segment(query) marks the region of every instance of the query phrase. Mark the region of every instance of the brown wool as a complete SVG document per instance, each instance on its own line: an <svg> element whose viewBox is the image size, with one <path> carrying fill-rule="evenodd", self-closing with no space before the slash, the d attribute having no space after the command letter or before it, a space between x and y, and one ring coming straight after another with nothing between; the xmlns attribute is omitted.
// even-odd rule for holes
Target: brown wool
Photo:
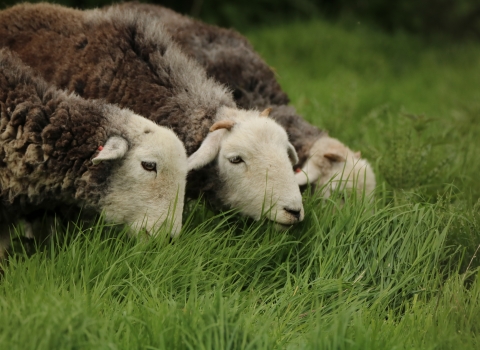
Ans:
<svg viewBox="0 0 480 350"><path fill-rule="evenodd" d="M40 204L54 207L59 203L77 201L94 208L105 188L105 181L109 173L108 167L92 168L90 160L99 144L106 140L108 132L104 112L106 107L102 103L95 101L87 101L74 95L70 95L49 86L7 49L0 49L0 126L0 201L9 204L1 206L0 211L8 212L7 217L14 219L20 212L25 213L35 209ZM90 173L91 181L87 182L82 176Z"/></svg>

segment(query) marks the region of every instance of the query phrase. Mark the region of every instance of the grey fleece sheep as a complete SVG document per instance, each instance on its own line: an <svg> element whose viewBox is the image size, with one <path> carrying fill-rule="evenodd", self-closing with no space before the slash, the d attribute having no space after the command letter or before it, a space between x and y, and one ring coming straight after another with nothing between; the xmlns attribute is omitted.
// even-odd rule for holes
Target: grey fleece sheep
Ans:
<svg viewBox="0 0 480 350"><path fill-rule="evenodd" d="M343 179L348 187L352 187L355 181L357 189L363 190L364 186L368 195L375 187L375 177L369 164L357 154L335 139L330 138L327 133L310 124L297 114L293 106L287 106L289 99L276 80L274 72L253 48L246 38L234 30L222 28L204 23L182 15L162 6L132 2L114 5L126 11L136 10L151 14L160 20L173 39L180 45L183 51L202 65L210 76L232 89L236 104L242 108L272 108L270 116L285 128L297 152L299 159L296 169L303 168L304 172L297 174L297 180L300 185L306 184L308 180L323 185L331 181L338 182L339 174L343 174ZM327 188L323 194L328 195L331 191ZM347 176L351 174L361 176Z"/></svg>
<svg viewBox="0 0 480 350"><path fill-rule="evenodd" d="M105 212L106 220L132 225L135 230L144 227L149 231L168 219L173 228L173 236L180 230L187 165L187 159L183 145L171 130L160 127L130 111L97 101L88 101L49 86L13 54L6 49L0 49L0 258L3 253L8 239L10 225L23 216L40 208L51 208L74 205L95 212ZM173 203L179 197L176 209ZM171 220L175 213L175 223Z"/></svg>
<svg viewBox="0 0 480 350"><path fill-rule="evenodd" d="M298 167L304 164L307 158L311 147L320 137L327 136L326 132L310 124L297 114L293 106L288 106L289 99L276 80L274 72L253 48L246 38L236 31L207 24L180 14L162 6L135 2L128 2L111 6L127 11L141 11L149 14L159 19L174 41L179 44L183 52L193 58L206 69L208 76L212 77L232 89L235 102L238 107L249 109L253 108L264 109L270 107L272 108L270 115L287 130L289 137L297 152L299 159Z"/></svg>
<svg viewBox="0 0 480 350"><path fill-rule="evenodd" d="M272 119L263 117L259 110L238 110L230 92L222 85L208 77L204 69L180 50L158 20L148 14L133 10L126 11L113 7L106 10L79 11L49 4L28 5L21 4L0 12L0 46L10 48L50 83L88 98L101 98L132 110L161 125L171 127L184 143L189 159L189 169L196 170L189 174L187 192L190 197L196 197L201 193L213 204L235 208L246 215L258 220L264 212L268 218L282 225L290 225L302 220L304 215L301 195L291 166L298 161L294 147L290 144L285 130Z"/></svg>

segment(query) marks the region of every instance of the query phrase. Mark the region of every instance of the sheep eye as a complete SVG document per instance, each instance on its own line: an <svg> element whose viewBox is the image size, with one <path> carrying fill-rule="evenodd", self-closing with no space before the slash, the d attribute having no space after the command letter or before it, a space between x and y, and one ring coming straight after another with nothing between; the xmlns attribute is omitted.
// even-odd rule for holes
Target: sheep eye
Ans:
<svg viewBox="0 0 480 350"><path fill-rule="evenodd" d="M229 158L230 163L235 164L237 164L243 162L243 159L239 156L236 156Z"/></svg>
<svg viewBox="0 0 480 350"><path fill-rule="evenodd" d="M155 162L148 162L142 161L141 164L144 169L148 171L157 171L156 164Z"/></svg>

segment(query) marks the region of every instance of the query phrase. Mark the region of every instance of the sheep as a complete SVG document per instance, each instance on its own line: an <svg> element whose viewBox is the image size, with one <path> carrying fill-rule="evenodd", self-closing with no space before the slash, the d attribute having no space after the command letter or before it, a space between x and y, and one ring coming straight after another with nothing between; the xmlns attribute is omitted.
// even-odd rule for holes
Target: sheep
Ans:
<svg viewBox="0 0 480 350"><path fill-rule="evenodd" d="M205 70L197 63L186 56L172 40L158 20L144 13L116 9L80 11L50 4L21 4L0 12L0 46L10 48L50 83L88 99L99 98L129 109L163 126L171 127L184 143L189 159L188 169L192 170L187 179L187 197L194 198L202 194L213 207L236 208L240 213L258 220L263 216L281 225L288 226L303 220L304 212L301 195L292 167L298 160L296 152L285 131L280 125L260 111L238 109L230 92L221 84L207 77Z"/></svg>
<svg viewBox="0 0 480 350"><path fill-rule="evenodd" d="M226 29L203 23L158 5L128 2L113 6L128 11L134 10L148 13L160 20L173 39L187 55L193 58L204 67L209 75L232 89L236 104L242 108L272 108L271 116L286 129L298 155L299 162L296 166L298 172L296 176L299 185L305 185L307 179L321 188L331 182L343 181L348 189L353 189L353 179L365 177L365 181L358 181L355 187L359 192L364 190L368 196L375 189L375 176L369 163L361 157L359 152L353 152L336 139L329 137L327 133L310 124L297 114L294 108L288 105L289 99L278 83L273 71L253 48L246 38L234 30ZM323 195L329 197L331 185L323 190ZM319 157L322 153L330 156Z"/></svg>
<svg viewBox="0 0 480 350"><path fill-rule="evenodd" d="M302 171L298 171L297 178L299 185L305 185L313 179L317 179L313 184L315 187L321 184L322 195L327 198L338 188L349 193L356 190L360 195L364 189L368 195L375 187L375 177L371 168L366 160L362 159L359 152L354 152L347 147L338 140L330 137L322 137L312 146L309 157L303 166Z"/></svg>
<svg viewBox="0 0 480 350"><path fill-rule="evenodd" d="M173 132L127 110L95 100L87 100L50 86L6 48L0 50L0 257L4 254L9 238L10 226L32 211L63 206L83 207L87 212L104 213L106 221L129 225L133 234L145 229L147 234L154 235L162 224L171 227L171 236L177 236L180 231L187 172L187 157L183 144Z"/></svg>

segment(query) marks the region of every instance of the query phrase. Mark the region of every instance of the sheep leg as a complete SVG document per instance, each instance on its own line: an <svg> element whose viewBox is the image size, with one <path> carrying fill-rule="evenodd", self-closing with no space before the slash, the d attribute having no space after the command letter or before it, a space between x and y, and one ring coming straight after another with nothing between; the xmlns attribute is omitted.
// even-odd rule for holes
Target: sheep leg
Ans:
<svg viewBox="0 0 480 350"><path fill-rule="evenodd" d="M41 243L50 238L54 236L56 232L56 215L49 211L37 211L30 214L23 220L22 219L24 230L24 237L31 240L32 238L36 241Z"/></svg>
<svg viewBox="0 0 480 350"><path fill-rule="evenodd" d="M0 263L5 259L7 251L10 245L10 233L8 225L2 224L0 224Z"/></svg>

